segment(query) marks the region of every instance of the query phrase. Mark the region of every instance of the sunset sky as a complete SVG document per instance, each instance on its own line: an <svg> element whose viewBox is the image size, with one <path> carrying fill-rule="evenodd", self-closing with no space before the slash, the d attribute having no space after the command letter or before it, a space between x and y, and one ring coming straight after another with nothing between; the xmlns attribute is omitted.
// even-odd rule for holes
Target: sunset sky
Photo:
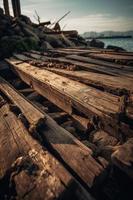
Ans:
<svg viewBox="0 0 133 200"><path fill-rule="evenodd" d="M57 20L62 16L68 11L71 11L70 15L65 18L61 23L62 27L65 26L65 29L75 29L79 31L81 33L88 31L98 31L98 32L106 30L122 31L131 30L133 29L133 1L131 0L21 0L22 9L22 13L31 17L31 19L35 21L34 16L33 18L34 12L36 9L41 18L41 21L45 21L50 20L53 22ZM0 0L0 6L2 6L2 1L4 0Z"/></svg>

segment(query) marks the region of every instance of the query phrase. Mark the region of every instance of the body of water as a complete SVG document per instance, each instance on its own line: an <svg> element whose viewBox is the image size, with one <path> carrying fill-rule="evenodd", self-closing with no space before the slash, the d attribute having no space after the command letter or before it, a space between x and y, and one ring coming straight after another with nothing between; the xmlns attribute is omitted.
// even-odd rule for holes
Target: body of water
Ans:
<svg viewBox="0 0 133 200"><path fill-rule="evenodd" d="M116 38L118 39L98 39L104 42L105 43L105 47L107 47L109 45L113 45L121 47L128 51L132 51L133 53L133 38L128 38L120 39Z"/></svg>

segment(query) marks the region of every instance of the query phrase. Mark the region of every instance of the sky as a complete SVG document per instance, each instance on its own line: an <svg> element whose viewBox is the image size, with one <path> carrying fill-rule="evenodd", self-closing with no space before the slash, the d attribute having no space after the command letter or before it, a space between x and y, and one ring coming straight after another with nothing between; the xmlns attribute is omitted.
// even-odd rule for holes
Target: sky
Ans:
<svg viewBox="0 0 133 200"><path fill-rule="evenodd" d="M133 0L21 0L22 14L27 15L34 21L36 21L34 17L35 9L40 16L42 23L43 21L52 20L50 21L54 22L57 20L66 13L66 12L71 11L71 12L67 17L62 20L61 25L64 30L78 30L80 34L86 32L90 31L94 31L99 32L109 30L118 31L122 31L133 30ZM2 4L3 0L0 0L0 6L2 6Z"/></svg>

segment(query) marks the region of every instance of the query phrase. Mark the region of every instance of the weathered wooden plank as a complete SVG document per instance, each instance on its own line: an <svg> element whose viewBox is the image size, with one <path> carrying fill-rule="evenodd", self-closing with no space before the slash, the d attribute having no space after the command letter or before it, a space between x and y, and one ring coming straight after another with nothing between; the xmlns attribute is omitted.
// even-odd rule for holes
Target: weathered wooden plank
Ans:
<svg viewBox="0 0 133 200"><path fill-rule="evenodd" d="M104 49L84 48L69 48L61 49L63 48L59 48L55 50L49 50L54 53L55 53L55 56L53 57L57 56L57 57L62 55L64 56L71 55L69 56L74 55L85 56L90 58L99 59L105 61L114 62L114 67L120 67L117 65L120 64L125 65L132 66L133 58L133 52L116 52L113 50ZM56 51L57 51L57 55L56 56ZM118 64L116 64L117 62Z"/></svg>
<svg viewBox="0 0 133 200"><path fill-rule="evenodd" d="M40 123L41 122L45 121L45 115L41 113L33 106L20 95L18 97L17 92L11 85L9 85L1 76L0 78L0 90L9 98L11 98L9 99L17 105L15 106L21 107L21 110L22 112L30 123L30 126L33 127L37 127Z"/></svg>
<svg viewBox="0 0 133 200"><path fill-rule="evenodd" d="M59 52L63 53L62 52L66 54L81 54L79 53L83 54L85 54L89 53L87 54L94 53L98 53L102 52L98 50L82 49L78 49L66 48L68 49L64 48L60 48L56 49L55 48L55 52L54 50L55 53L56 51L57 50L58 53ZM54 51L48 50L50 51L48 52L52 52Z"/></svg>
<svg viewBox="0 0 133 200"><path fill-rule="evenodd" d="M77 50L81 51L79 50L87 50L91 51L104 52L115 52L115 51L111 49L107 49L92 47L87 47L81 46L78 46L74 47L67 47L62 49L63 48L58 48L60 49L65 50L69 49L67 50L73 50L73 51Z"/></svg>
<svg viewBox="0 0 133 200"><path fill-rule="evenodd" d="M111 62L116 61L133 61L133 56L124 55L120 54L122 55L110 54L104 53L100 53L94 54L96 53L90 53L89 56L90 57L103 60L108 61L113 61Z"/></svg>
<svg viewBox="0 0 133 200"><path fill-rule="evenodd" d="M84 62L89 63L96 64L104 66L113 68L118 69L126 70L128 73L128 71L133 72L133 68L129 66L123 65L118 64L105 61L101 60L95 59L88 57L73 55L69 55L67 56L66 57L66 58L75 60Z"/></svg>
<svg viewBox="0 0 133 200"><path fill-rule="evenodd" d="M69 50L71 51L60 50L56 49L51 49L53 50L49 50L49 52L57 54L66 55L73 55L71 54L76 55L83 55L89 53L87 52L81 51L83 52L79 51L73 51Z"/></svg>
<svg viewBox="0 0 133 200"><path fill-rule="evenodd" d="M91 157L92 151L84 145L67 131L59 126L53 119L46 114L45 113L46 120L44 126L46 129L42 130L43 137L45 138L45 142L47 141L52 149L60 155L60 156L71 169L90 187L93 185L95 179L103 170L103 168ZM18 93L16 95L18 100L19 98L23 99L23 101L27 101L23 96ZM12 91L8 91L8 96L11 100ZM19 105L20 111L24 105L20 104ZM43 114L41 111L36 108L37 109L39 113ZM35 107L31 103L31 107ZM70 160L70 156L71 154L71 158ZM83 159L85 159L84 163ZM88 171L87 175L86 171ZM26 107L26 102L25 105Z"/></svg>
<svg viewBox="0 0 133 200"><path fill-rule="evenodd" d="M74 92L75 96L77 91L81 93L82 93L82 95L88 91L90 92L85 95L88 95L92 97L98 98L99 100L99 103L95 102L93 106L98 109L106 113L112 113L112 114L118 111L118 104L116 106L112 106L112 108L110 108L110 104L109 106L108 104L105 111L103 107L99 108L101 102L101 104L102 104L104 100L111 103L111 101L117 103L118 103L119 100L120 99L116 96L103 92L94 89L90 87L85 85L60 76L55 74L56 73L49 72L46 70L42 69L38 69L38 68L26 63L16 65L11 59L7 61L10 62L16 68L14 69L18 69L21 71L28 73L29 77L31 74L34 79L34 77L36 78L45 83L45 82L52 87L53 86L56 90L57 84L59 88L57 89L62 91L67 90L64 92L70 92L68 93L73 95ZM101 99L99 99L99 95L101 96ZM68 86L72 83L71 87ZM76 95L79 96L79 95L80 94Z"/></svg>
<svg viewBox="0 0 133 200"><path fill-rule="evenodd" d="M9 105L4 105L0 110L0 133L1 137L0 138L1 142L0 151L0 178L6 177L6 172L8 172L9 180L9 187L11 187L12 182L15 192L15 197L17 196L18 199L37 199L42 200L44 199L49 200L57 198L62 195L62 199L66 194L70 199L75 197L79 199L92 199L88 192L85 191L79 183L75 181L75 180L65 169L52 155L48 153L48 151L43 149L37 141L32 138L25 128L22 123L9 109ZM4 200L4 195L8 195L6 192L0 191L0 198ZM73 189L73 194L71 193L71 189ZM80 195L78 191L82 192ZM8 179L6 183L8 185ZM3 185L0 186L3 187Z"/></svg>
<svg viewBox="0 0 133 200"><path fill-rule="evenodd" d="M70 47L66 48L58 48L54 50L49 50L49 52L56 52L57 50L57 53L63 53L67 55L68 54L74 54L72 55L77 54L78 55L83 54L98 53L103 53L114 52L114 50L103 49L95 48L82 48L78 47L80 48L74 47L76 48Z"/></svg>
<svg viewBox="0 0 133 200"><path fill-rule="evenodd" d="M10 125L9 127L5 119L7 117L4 117L2 112L2 108L0 108L0 145L1 143L0 148L0 181L3 178L6 172L10 168L12 163L19 157L20 153L16 142L13 137L13 135L10 129ZM1 106L4 108L5 110L5 106ZM12 123L12 121L9 122Z"/></svg>
<svg viewBox="0 0 133 200"><path fill-rule="evenodd" d="M128 125L124 124L122 126L122 130L123 128L125 133L126 131L126 135L127 133L129 137L130 133L132 136L132 133L130 132L132 132L130 128L129 128L127 132L127 126ZM23 54L21 57L21 55L17 55L17 56L19 60L19 56L21 60L21 58L24 59L25 59L25 55L23 58ZM124 73L122 75L124 79L125 77L124 78L125 72L123 70L119 70L120 73L120 71ZM130 79L128 76L128 78L126 77L127 82L129 78L129 80L130 82L132 80L131 76ZM119 92L119 90L117 90L117 95ZM114 128L116 126L116 122L115 125L113 125ZM39 53L37 56L41 57L40 56ZM116 76L116 74L114 73L112 74ZM111 132L113 131L111 130L107 130ZM43 55L42 58L43 60L43 56L45 60L45 58ZM46 68L48 66L46 63ZM118 133L115 133L115 137L116 135ZM109 69L108 66L107 69ZM120 76L119 74L118 78ZM106 121L105 124L107 124ZM112 129L110 126L109 129L111 128ZM122 93L124 92L123 90ZM74 60L73 62L75 62ZM116 70L115 68L114 70ZM104 71L106 71L105 69ZM129 73L130 75L130 72ZM43 91L42 92L43 94ZM121 106L121 103L120 104Z"/></svg>
<svg viewBox="0 0 133 200"><path fill-rule="evenodd" d="M73 139L67 136L66 131L65 129L60 127L60 132L58 126L56 126L56 122L53 121L49 118L48 117L47 124L49 128L49 129L46 134L44 130L44 136L48 142L52 147L55 150L59 153L61 157L68 165L72 167L72 168L83 181L90 187L92 187L94 183L94 181L97 181L98 175L100 175L102 173L103 169L91 156L90 152L88 152L87 148L79 144L81 143L79 142L78 141L79 145L76 144L77 139L74 136ZM86 169L87 171L89 173L86 173ZM71 158L70 160L70 156L71 154ZM58 135L57 133L58 131ZM84 159L84 163L83 161Z"/></svg>
<svg viewBox="0 0 133 200"><path fill-rule="evenodd" d="M117 55L129 56L133 56L133 52L117 52L113 50L109 49L91 48L93 47L87 48L89 47L82 48L84 47L78 47L72 48L74 47L69 47L67 48L58 48L58 50L68 51L83 52L87 53L88 51L88 54L93 53L104 54L108 54L106 55L110 54Z"/></svg>
<svg viewBox="0 0 133 200"><path fill-rule="evenodd" d="M115 76L120 76L125 77L131 79L133 78L133 73L129 71L118 69L113 68L101 65L89 63L82 62L82 60L80 61L75 60L71 59L67 59L62 57L57 58L53 58L46 56L41 55L38 53L33 53L25 52L25 54L26 56L20 54L16 54L15 57L18 59L25 61L31 58L27 57L28 56L29 56L33 59L37 59L39 62L42 61L58 62L63 64L70 64L76 66L80 69L82 70L82 69L87 71L101 73L101 74L105 74Z"/></svg>
<svg viewBox="0 0 133 200"><path fill-rule="evenodd" d="M103 53L113 54L114 56L114 54L117 55L132 56L133 56L133 52L132 51L124 52L120 52L112 51L108 51Z"/></svg>
<svg viewBox="0 0 133 200"><path fill-rule="evenodd" d="M62 57L58 58L53 58L47 57L46 56L45 61L46 59L50 61L55 61L59 62L64 63L72 64L78 67L79 69L97 73L110 75L115 77L116 76L121 76L123 77L132 79L133 77L133 73L130 71L125 70L127 69L121 69L123 70L119 69L113 68L106 66L90 63L86 63L83 61L82 63L82 60L80 61L75 60L71 59L67 59ZM43 56L41 59L43 60Z"/></svg>
<svg viewBox="0 0 133 200"><path fill-rule="evenodd" d="M124 81L123 82L123 78L118 76L111 76L103 74L96 73L83 71L70 71L62 69L48 68L47 68L48 70L56 73L63 76L68 77L74 80L80 81L80 82L88 84L93 86L96 87L100 88L105 89L105 91L113 92L114 94L118 94L118 95L125 91L125 90L130 93L133 92L132 81L128 79L124 79Z"/></svg>
<svg viewBox="0 0 133 200"><path fill-rule="evenodd" d="M98 117L100 119L95 123L97 124L102 123L102 127L104 127L104 130L108 130L111 134L113 129L113 134L115 134L118 127L116 129L116 124L118 123L119 119L118 117L120 109L118 108L121 106L121 102L120 102L118 97L92 88L81 83L76 82L64 77L62 77L46 70L42 70L25 63L18 65L14 64L16 63L10 59L10 60L7 61L12 65L12 67L25 82L30 85L31 85L32 82L32 87L39 93L50 100L52 102L60 107L66 112L67 112L72 115L73 109L77 109L79 111L83 113L89 118L93 118L93 120Z"/></svg>

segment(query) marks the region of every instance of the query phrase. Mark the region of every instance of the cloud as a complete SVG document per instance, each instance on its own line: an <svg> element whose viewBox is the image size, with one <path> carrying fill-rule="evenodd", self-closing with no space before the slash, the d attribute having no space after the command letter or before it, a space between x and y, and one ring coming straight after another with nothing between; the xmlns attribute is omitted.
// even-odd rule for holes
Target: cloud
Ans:
<svg viewBox="0 0 133 200"><path fill-rule="evenodd" d="M133 18L131 17L127 17L119 16L115 17L110 14L103 14L99 13L99 14L83 16L79 18L74 18L67 20L65 20L65 22L67 25L66 29L76 29L80 31L78 32L84 33L82 32L91 31L96 31L98 32L108 30L120 31L124 31L128 30L133 29Z"/></svg>
<svg viewBox="0 0 133 200"><path fill-rule="evenodd" d="M88 31L96 31L98 32L106 30L123 31L133 29L133 17L129 16L125 16L119 13L113 14L112 10L111 14L100 11L101 13L87 15L88 11L84 8L86 13L80 12L84 10L82 8L82 10L75 6L76 10L72 11L72 13L61 21L61 24L62 28L66 24L65 29L75 29L79 31L81 33ZM41 21L45 21L49 20L56 21L68 11L69 11L69 6L73 8L73 7L70 2L71 1L59 0L21 0L22 8L22 12L23 14L28 16L34 21L35 21L34 17L33 17L35 13L34 13L36 9L41 19ZM133 9L133 4L131 4L129 9L129 7L128 6L128 10ZM0 0L0 4L2 7L3 1L4 0ZM9 1L11 5L11 0L9 0ZM91 10L92 14L93 10ZM96 12L96 10L93 11Z"/></svg>

